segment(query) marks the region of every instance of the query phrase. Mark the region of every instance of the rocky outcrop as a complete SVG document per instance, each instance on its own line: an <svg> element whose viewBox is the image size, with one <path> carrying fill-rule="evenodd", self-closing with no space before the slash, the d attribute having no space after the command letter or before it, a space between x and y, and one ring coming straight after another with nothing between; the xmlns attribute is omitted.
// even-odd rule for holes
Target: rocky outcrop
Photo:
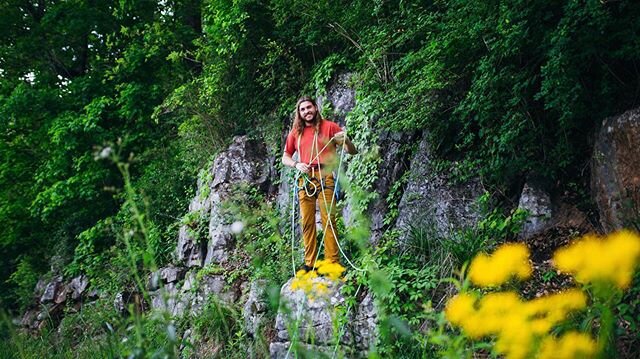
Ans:
<svg viewBox="0 0 640 359"><path fill-rule="evenodd" d="M88 277L82 275L73 278L66 283L63 277L59 275L48 281L42 279L38 281L34 289L34 297L37 303L27 310L23 315L20 321L20 325L24 328L31 330L39 330L50 324L56 325L62 318L64 307L68 305L80 306L83 301L89 301L97 299L97 295L90 295L87 289L89 285Z"/></svg>
<svg viewBox="0 0 640 359"><path fill-rule="evenodd" d="M600 222L605 231L611 231L624 227L640 225L640 169L638 165L640 157L640 108L636 108L620 115L608 118L603 121L596 138L591 163L591 186L594 199L597 204L600 216Z"/></svg>
<svg viewBox="0 0 640 359"><path fill-rule="evenodd" d="M251 282L248 297L244 305L243 310L244 327L248 334L255 336L260 328L263 324L264 317L268 307L266 300L266 282L264 281Z"/></svg>
<svg viewBox="0 0 640 359"><path fill-rule="evenodd" d="M446 173L439 173L434 170L432 164L432 155L427 134L424 133L417 151L411 160L411 165L406 186L398 208L399 212L395 227L400 230L400 237L402 241L406 240L412 227L419 226L430 226L439 236L447 236L452 230L461 228L470 227L476 224L479 219L479 214L476 204L477 198L483 193L479 180L473 179L461 184L454 185L450 184Z"/></svg>
<svg viewBox="0 0 640 359"><path fill-rule="evenodd" d="M220 211L220 205L229 197L233 186L243 182L265 191L269 190L270 166L264 144L249 139L245 136L239 136L234 138L232 143L227 150L219 154L208 171L198 183L197 193L190 205L190 212L189 217L196 219L204 215L208 223L208 236L205 241L197 236L199 223L183 225L180 229L178 243L176 250L176 258L179 264L189 267L217 264L226 262L233 245L233 234L231 230L231 223L227 223Z"/></svg>
<svg viewBox="0 0 640 359"><path fill-rule="evenodd" d="M89 282L88 278L84 275L80 275L72 279L69 284L69 288L71 291L71 297L73 300L77 300L81 298L82 294L84 293L88 286Z"/></svg>
<svg viewBox="0 0 640 359"><path fill-rule="evenodd" d="M595 231L586 214L573 205L566 203L560 196L552 197L547 185L539 177L533 176L525 184L520 196L518 209L525 211L527 216L518 235L519 240L523 241L532 249L533 259L538 262L549 260L553 252L558 248L567 244L570 239L582 234Z"/></svg>
<svg viewBox="0 0 640 359"><path fill-rule="evenodd" d="M518 209L527 212L527 218L519 235L522 238L527 238L540 233L546 228L550 221L553 213L552 209L551 196L546 187L540 180L533 179L526 182L524 186L519 200Z"/></svg>
<svg viewBox="0 0 640 359"><path fill-rule="evenodd" d="M220 205L229 198L233 186L243 182L264 192L268 191L269 181L269 164L264 144L249 140L246 136L236 137L227 151L221 153L215 160L211 170L213 177L210 196L211 206L209 226L209 238L204 265L215 263L219 264L227 261L229 252L233 243L234 236L231 230L231 226L221 214Z"/></svg>
<svg viewBox="0 0 640 359"><path fill-rule="evenodd" d="M42 295L40 299L40 304L45 304L53 302L57 295L59 290L64 287L61 276L57 276L51 281L47 284Z"/></svg>
<svg viewBox="0 0 640 359"><path fill-rule="evenodd" d="M375 326L376 315L375 309L371 301L363 301L357 308L346 308L345 298L341 292L342 282L319 277L313 279L314 285L319 284L326 287L328 291L319 293L313 292L307 293L301 289L294 290L291 285L295 278L290 279L282 288L280 294L280 309L276 318L275 328L277 333L275 339L270 345L270 353L272 358L281 358L294 357L294 353L303 351L312 356L316 356L321 353L333 357L337 355L349 357L364 357L375 332L370 326ZM297 346L292 348L292 342Z"/></svg>

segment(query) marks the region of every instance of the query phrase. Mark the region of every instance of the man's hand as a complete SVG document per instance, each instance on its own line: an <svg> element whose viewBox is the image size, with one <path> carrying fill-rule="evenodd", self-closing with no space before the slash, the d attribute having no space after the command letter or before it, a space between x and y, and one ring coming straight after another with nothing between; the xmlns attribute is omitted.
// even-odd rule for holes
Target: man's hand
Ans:
<svg viewBox="0 0 640 359"><path fill-rule="evenodd" d="M343 146L347 153L354 155L358 153L357 149L355 147L351 141L347 138L345 130L340 132L336 133L333 138L333 140L336 144L338 146Z"/></svg>
<svg viewBox="0 0 640 359"><path fill-rule="evenodd" d="M343 131L336 133L333 138L333 139L337 145L342 145L344 144L345 136L345 132Z"/></svg>
<svg viewBox="0 0 640 359"><path fill-rule="evenodd" d="M304 173L310 174L310 169L309 165L306 164L301 162L297 162L295 166L296 169Z"/></svg>

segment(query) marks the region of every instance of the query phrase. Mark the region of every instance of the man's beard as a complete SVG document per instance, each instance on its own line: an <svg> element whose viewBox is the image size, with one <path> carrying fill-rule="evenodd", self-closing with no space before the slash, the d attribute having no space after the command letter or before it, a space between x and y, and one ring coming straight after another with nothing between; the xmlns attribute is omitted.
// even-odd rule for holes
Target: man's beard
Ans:
<svg viewBox="0 0 640 359"><path fill-rule="evenodd" d="M312 124L312 125L316 123L316 118L318 117L314 115L311 119L307 119L306 117L303 117L304 122L308 124Z"/></svg>

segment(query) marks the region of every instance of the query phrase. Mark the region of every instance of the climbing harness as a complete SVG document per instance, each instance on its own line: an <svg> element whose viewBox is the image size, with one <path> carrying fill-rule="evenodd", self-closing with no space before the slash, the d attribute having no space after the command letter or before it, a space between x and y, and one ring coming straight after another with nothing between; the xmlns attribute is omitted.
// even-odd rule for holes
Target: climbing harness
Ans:
<svg viewBox="0 0 640 359"><path fill-rule="evenodd" d="M295 276L295 255L294 251L295 245L295 209L296 195L300 190L304 190L307 196L314 196L318 193L318 189L312 178L310 178L306 173L298 174L294 178L292 201L292 214L292 226L291 230L292 236L291 240L292 248L292 268ZM324 190L331 187L325 186L324 177L322 174L322 167L320 164L317 168L320 179L320 191L327 213L328 217L323 230L323 235L319 243L317 243L318 249L323 245L329 226L336 239L336 243L340 252L350 266L357 271L366 271L354 265L345 253L336 235L336 231L330 218L334 205L337 200L334 188L334 195L329 206ZM317 146L318 134L317 129L314 133L314 137L311 149L309 165L318 159L323 151L332 143L336 136L333 136L319 151ZM335 187L338 187L340 172L345 153L344 146L342 146L337 168L337 174L334 179ZM300 160L302 158L300 145L301 135L299 135L297 149ZM315 263L317 262L320 251L318 250L315 258L313 262L313 267L315 270ZM313 191L308 190L308 185L313 185ZM344 141L346 141L347 135L345 130ZM299 186L301 177L303 184ZM316 156L312 158L315 149Z"/></svg>

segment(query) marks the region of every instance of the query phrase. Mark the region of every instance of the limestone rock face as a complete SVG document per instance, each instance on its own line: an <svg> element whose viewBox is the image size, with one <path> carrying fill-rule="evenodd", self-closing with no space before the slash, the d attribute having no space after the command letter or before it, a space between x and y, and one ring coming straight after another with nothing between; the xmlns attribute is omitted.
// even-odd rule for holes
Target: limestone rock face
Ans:
<svg viewBox="0 0 640 359"><path fill-rule="evenodd" d="M164 283L174 283L184 278L185 272L183 268L173 266L169 266L163 268L159 270L160 279L162 279Z"/></svg>
<svg viewBox="0 0 640 359"><path fill-rule="evenodd" d="M359 305L354 317L353 324L355 337L354 339L357 346L360 350L365 351L372 347L375 343L375 339L377 335L377 313L374 304L372 293L368 293Z"/></svg>
<svg viewBox="0 0 640 359"><path fill-rule="evenodd" d="M201 302L204 303L206 299L214 295L218 297L221 301L227 304L234 303L238 296L236 292L227 286L223 275L205 275L202 279L200 285L200 290L198 294L202 297Z"/></svg>
<svg viewBox="0 0 640 359"><path fill-rule="evenodd" d="M155 309L162 309L174 315L178 314L176 310L177 303L180 299L178 295L178 290L175 283L170 283L157 290L149 293L149 297L151 298L151 307Z"/></svg>
<svg viewBox="0 0 640 359"><path fill-rule="evenodd" d="M180 227L178 235L178 243L176 249L176 258L178 262L183 264L187 267L201 267L206 253L206 247L205 243L199 243L192 228L186 224ZM199 176L197 184L197 189L196 194L189 204L189 212L198 216L207 216L211 209L211 199L209 195L211 191L209 177L205 176ZM207 176L211 176L210 172L206 172Z"/></svg>
<svg viewBox="0 0 640 359"><path fill-rule="evenodd" d="M620 115L608 118L603 121L596 138L591 164L592 175L591 180L592 193L599 210L601 224L605 231L610 231L634 224L638 225L640 214L640 147L640 108L636 108Z"/></svg>
<svg viewBox="0 0 640 359"><path fill-rule="evenodd" d="M356 94L354 89L350 82L353 74L348 72L337 75L328 88L326 94L317 98L318 105L322 110L331 107L332 113L330 116L324 115L344 127L346 115L355 107L355 98Z"/></svg>
<svg viewBox="0 0 640 359"><path fill-rule="evenodd" d="M176 250L176 256L178 260L188 267L201 267L204 259L206 248L205 246L198 242L198 238L195 237L193 233L189 231L189 227L185 225L180 227L178 237L178 242Z"/></svg>
<svg viewBox="0 0 640 359"><path fill-rule="evenodd" d="M412 159L408 181L399 205L399 213L396 224L401 234L401 240L407 240L410 226L432 225L439 235L446 236L452 229L472 226L480 219L475 203L477 199L482 193L481 186L479 180L473 179L465 183L456 185L449 185L446 175L436 174L433 169L431 152L426 132L419 144L419 148ZM423 222L426 217L430 221L427 223Z"/></svg>
<svg viewBox="0 0 640 359"><path fill-rule="evenodd" d="M407 133L400 133L382 132L378 138L379 148L379 153L382 159L378 169L377 177L372 190L379 195L370 206L368 212L371 219L371 236L370 241L374 244L376 244L384 232L387 225L384 220L388 212L388 204L386 200L394 183L401 180L401 178L408 169L408 149L405 145L413 141L415 135Z"/></svg>
<svg viewBox="0 0 640 359"><path fill-rule="evenodd" d="M251 140L246 136L236 136L227 150L219 154L212 165L205 174L198 182L198 190L190 205L190 214L194 217L205 216L208 221L208 238L204 242L196 236L196 224L184 225L180 228L176 250L176 260L187 268L200 267L204 265L225 263L233 246L233 236L230 229L230 225L220 213L220 204L229 198L232 187L236 184L244 182L265 192L269 190L271 173L270 169L271 161L268 157L264 144Z"/></svg>
<svg viewBox="0 0 640 359"><path fill-rule="evenodd" d="M213 177L210 196L211 202L209 229L209 241L207 245L207 252L204 264L215 263L219 264L227 261L230 250L233 244L233 237L230 227L230 223L220 214L220 204L229 198L231 189L234 185L242 182L260 189L264 192L268 191L270 174L269 167L270 163L267 157L266 147L261 143L249 140L246 136L236 137L227 151L221 153L215 160L211 170Z"/></svg>
<svg viewBox="0 0 640 359"><path fill-rule="evenodd" d="M305 293L302 289L294 290L290 287L294 279L290 279L282 288L280 294L281 306L277 316L275 325L276 333L276 338L270 345L270 353L272 358L285 358L292 355L292 350L304 350L309 351L311 356L323 353L334 357L337 351L348 357L354 357L365 356L368 345L374 338L374 331L361 330L371 324L375 325L375 310L371 302L359 305L355 308L351 309L346 308L345 299L340 291L343 283L339 281L335 282L322 277L312 279L314 283L325 285L328 289L326 293ZM291 349L292 335L300 346ZM354 329L358 340L354 340Z"/></svg>
<svg viewBox="0 0 640 359"><path fill-rule="evenodd" d="M71 281L69 285L69 289L71 290L71 296L73 300L79 300L82 295L88 287L89 282L87 277L83 275L79 275L81 276L74 277Z"/></svg>

